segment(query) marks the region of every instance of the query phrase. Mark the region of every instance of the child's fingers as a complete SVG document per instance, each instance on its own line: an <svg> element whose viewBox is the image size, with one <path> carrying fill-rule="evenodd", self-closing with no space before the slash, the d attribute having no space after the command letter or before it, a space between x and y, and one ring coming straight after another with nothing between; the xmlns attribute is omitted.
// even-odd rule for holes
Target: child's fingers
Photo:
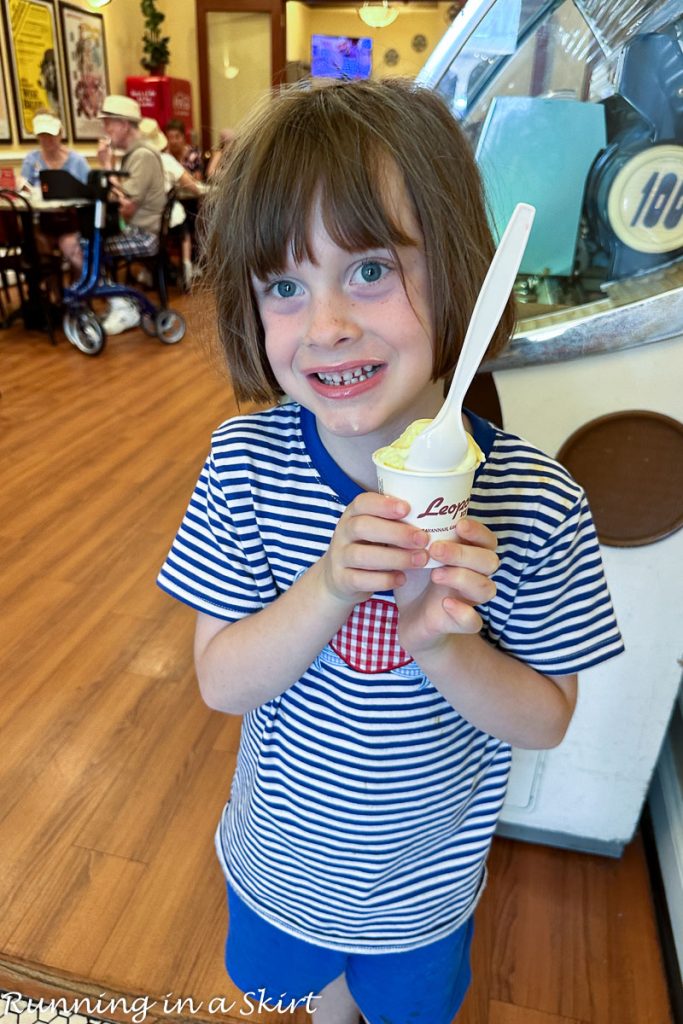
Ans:
<svg viewBox="0 0 683 1024"><path fill-rule="evenodd" d="M444 564L444 567L452 567L456 566L471 570L486 576L491 576L499 569L500 561L494 549L481 546L476 546L455 541L436 541L429 549L431 557ZM437 577L435 581L447 583L446 577Z"/></svg>
<svg viewBox="0 0 683 1024"><path fill-rule="evenodd" d="M442 588L434 588L429 590L419 604L419 610L414 603L406 609L400 606L401 589L396 591L399 608L399 639L403 646L414 655L417 650L424 650L442 642L446 636L457 634L476 634L481 630L483 622L475 607L467 601L452 593L444 593Z"/></svg>
<svg viewBox="0 0 683 1024"><path fill-rule="evenodd" d="M377 590L391 590L404 585L406 581L405 571L424 567L428 560L426 549L429 538L426 532L402 521L409 510L407 503L372 492L364 492L349 505L339 521L324 560L325 569L324 578L330 591L342 597L354 597L359 600Z"/></svg>
<svg viewBox="0 0 683 1024"><path fill-rule="evenodd" d="M346 586L350 592L364 593L368 595L382 591L397 589L404 585L406 581L406 575L400 571L370 571L365 569L347 568L343 573Z"/></svg>
<svg viewBox="0 0 683 1024"><path fill-rule="evenodd" d="M496 534L482 523L474 519L465 516L456 523L456 533L459 540L468 545L473 545L495 551L497 544L497 539Z"/></svg>
<svg viewBox="0 0 683 1024"><path fill-rule="evenodd" d="M458 566L446 566L432 570L432 577L433 583L444 586L455 592L455 597L477 605L484 604L493 599L496 593L496 585L488 576L477 571Z"/></svg>
<svg viewBox="0 0 683 1024"><path fill-rule="evenodd" d="M382 544L400 548L415 549L426 549L430 537L426 532L399 520L391 520L369 515L357 515L348 519L345 524L346 536L350 542L366 542L372 544Z"/></svg>
<svg viewBox="0 0 683 1024"><path fill-rule="evenodd" d="M410 508L407 502L374 492L363 492L348 506L340 522L341 530L348 542L366 542L405 548L426 548L429 538L426 532L403 521Z"/></svg>
<svg viewBox="0 0 683 1024"><path fill-rule="evenodd" d="M410 512L410 505L406 501L372 491L366 491L357 496L346 509L346 515L350 517L362 515L368 515L382 518L399 520L404 518Z"/></svg>
<svg viewBox="0 0 683 1024"><path fill-rule="evenodd" d="M350 544L345 550L344 559L348 567L369 570L407 570L413 568L421 568L426 565L429 557L424 547L420 549L396 545L376 544L362 542Z"/></svg>
<svg viewBox="0 0 683 1024"><path fill-rule="evenodd" d="M467 603L459 600L452 595L443 600L442 607L448 619L452 624L450 628L445 628L443 632L475 634L481 630L483 622L476 609Z"/></svg>

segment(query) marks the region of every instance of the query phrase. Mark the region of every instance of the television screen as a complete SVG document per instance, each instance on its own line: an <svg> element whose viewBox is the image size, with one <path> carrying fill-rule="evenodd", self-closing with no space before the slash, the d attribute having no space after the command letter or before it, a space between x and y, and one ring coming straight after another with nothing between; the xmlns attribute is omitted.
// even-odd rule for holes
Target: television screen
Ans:
<svg viewBox="0 0 683 1024"><path fill-rule="evenodd" d="M370 78L372 63L372 40L368 38L345 37L321 35L312 35L312 50L311 73L314 77L336 78L345 79Z"/></svg>

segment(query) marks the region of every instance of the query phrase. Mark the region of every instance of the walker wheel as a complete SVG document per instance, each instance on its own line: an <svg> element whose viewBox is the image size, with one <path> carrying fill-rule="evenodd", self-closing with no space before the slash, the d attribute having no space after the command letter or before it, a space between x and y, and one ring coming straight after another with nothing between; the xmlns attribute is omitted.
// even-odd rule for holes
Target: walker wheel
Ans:
<svg viewBox="0 0 683 1024"><path fill-rule="evenodd" d="M92 356L98 355L104 349L106 342L106 334L101 324L92 310L86 307L82 307L64 314L63 323L64 332L68 340L84 354Z"/></svg>
<svg viewBox="0 0 683 1024"><path fill-rule="evenodd" d="M160 310L155 319L156 329L156 334L160 341L166 344L174 344L180 341L184 337L186 329L186 324L183 316L171 309Z"/></svg>
<svg viewBox="0 0 683 1024"><path fill-rule="evenodd" d="M156 337L157 335L156 317L146 313L141 316L141 325L144 332L151 337Z"/></svg>

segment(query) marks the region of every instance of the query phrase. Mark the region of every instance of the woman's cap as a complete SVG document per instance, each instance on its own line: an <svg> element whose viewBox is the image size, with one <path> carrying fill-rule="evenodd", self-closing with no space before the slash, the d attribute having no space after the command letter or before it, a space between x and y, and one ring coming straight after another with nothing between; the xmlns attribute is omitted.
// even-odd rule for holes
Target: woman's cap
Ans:
<svg viewBox="0 0 683 1024"><path fill-rule="evenodd" d="M156 119L145 117L140 120L138 127L141 138L147 143L159 152L163 151L167 145L167 138L161 130Z"/></svg>
<svg viewBox="0 0 683 1024"><path fill-rule="evenodd" d="M98 116L99 118L110 117L126 120L138 124L141 120L142 116L139 103L131 97L120 95L111 95L106 97Z"/></svg>
<svg viewBox="0 0 683 1024"><path fill-rule="evenodd" d="M58 118L48 113L34 115L32 125L34 134L47 134L53 136L59 136L62 132L62 124Z"/></svg>

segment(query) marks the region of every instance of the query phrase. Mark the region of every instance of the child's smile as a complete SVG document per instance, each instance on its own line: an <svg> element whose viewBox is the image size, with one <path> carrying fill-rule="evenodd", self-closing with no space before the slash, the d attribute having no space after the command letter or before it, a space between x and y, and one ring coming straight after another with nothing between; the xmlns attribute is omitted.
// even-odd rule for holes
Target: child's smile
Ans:
<svg viewBox="0 0 683 1024"><path fill-rule="evenodd" d="M383 364L376 364L368 363L360 365L352 363L338 365L332 370L321 369L309 374L310 385L318 394L331 399L342 399L351 398L372 389L378 382L375 378L382 373Z"/></svg>

